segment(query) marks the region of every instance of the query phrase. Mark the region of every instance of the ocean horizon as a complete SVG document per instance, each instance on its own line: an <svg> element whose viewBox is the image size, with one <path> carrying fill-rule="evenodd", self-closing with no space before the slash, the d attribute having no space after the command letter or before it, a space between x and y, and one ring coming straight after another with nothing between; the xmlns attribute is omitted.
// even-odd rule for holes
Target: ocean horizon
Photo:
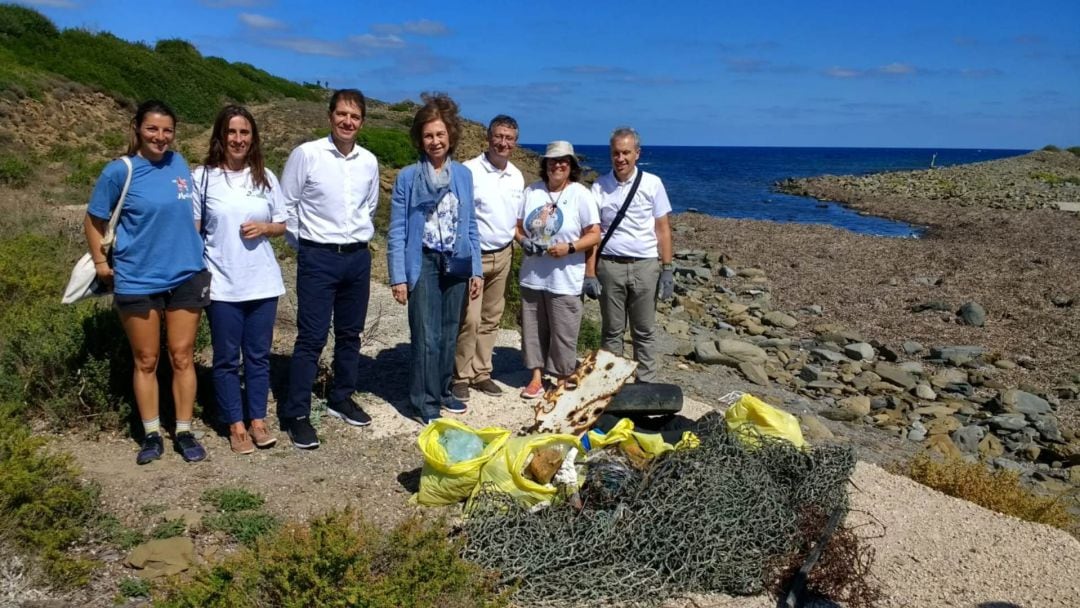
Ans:
<svg viewBox="0 0 1080 608"><path fill-rule="evenodd" d="M920 233L919 227L879 217L862 215L841 205L775 192L772 184L783 179L824 175L861 175L886 171L905 171L941 167L1000 159L1027 154L1030 150L1002 149L928 148L778 147L728 146L658 146L643 145L639 166L663 179L675 212L695 211L717 217L831 225L864 234L897 237L913 237ZM574 148L586 166L601 174L611 171L608 145L579 145ZM546 144L521 144L525 148L543 154Z"/></svg>

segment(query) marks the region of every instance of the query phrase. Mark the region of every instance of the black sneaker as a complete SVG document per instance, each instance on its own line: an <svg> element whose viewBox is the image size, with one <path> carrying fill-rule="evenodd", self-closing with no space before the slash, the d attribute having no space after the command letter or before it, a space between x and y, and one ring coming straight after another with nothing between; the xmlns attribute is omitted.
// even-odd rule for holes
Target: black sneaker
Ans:
<svg viewBox="0 0 1080 608"><path fill-rule="evenodd" d="M306 416L304 417L281 419L281 425L287 433L294 446L301 449L314 449L319 447L320 443L315 430Z"/></svg>
<svg viewBox="0 0 1080 608"><path fill-rule="evenodd" d="M362 427L370 425L372 421L371 417L361 408L356 406L351 400L337 404L331 405L327 404L327 413L331 416L338 418L351 425Z"/></svg>
<svg viewBox="0 0 1080 608"><path fill-rule="evenodd" d="M465 381L452 384L451 389L451 393L454 398L462 402L466 402L470 399L469 386Z"/></svg>
<svg viewBox="0 0 1080 608"><path fill-rule="evenodd" d="M139 450L136 461L138 465L144 465L160 458L164 454L163 441L159 433L154 432L145 436L141 444L140 452Z"/></svg>
<svg viewBox="0 0 1080 608"><path fill-rule="evenodd" d="M503 393L503 389L492 380L489 378L487 379L473 383L471 386L485 394L491 396L501 396Z"/></svg>
<svg viewBox="0 0 1080 608"><path fill-rule="evenodd" d="M174 441L176 451L181 454L184 460L188 462L196 462L204 460L207 455L206 449L202 446L191 432L181 432L176 434Z"/></svg>

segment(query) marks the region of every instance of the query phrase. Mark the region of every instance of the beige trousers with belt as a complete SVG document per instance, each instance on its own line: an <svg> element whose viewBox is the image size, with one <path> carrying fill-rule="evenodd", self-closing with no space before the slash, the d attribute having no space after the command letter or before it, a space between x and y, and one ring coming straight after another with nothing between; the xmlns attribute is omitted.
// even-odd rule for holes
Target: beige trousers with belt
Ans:
<svg viewBox="0 0 1080 608"><path fill-rule="evenodd" d="M505 304L505 293L511 264L513 248L507 247L496 253L481 253L484 284L481 297L467 300L463 308L462 320L457 340L455 359L454 382L476 383L490 378L493 367L492 356L495 342Z"/></svg>

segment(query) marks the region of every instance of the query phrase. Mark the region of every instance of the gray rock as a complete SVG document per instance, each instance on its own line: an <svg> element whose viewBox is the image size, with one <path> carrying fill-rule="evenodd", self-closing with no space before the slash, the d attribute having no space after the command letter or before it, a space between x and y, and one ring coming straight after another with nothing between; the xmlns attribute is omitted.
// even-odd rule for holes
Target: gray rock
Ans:
<svg viewBox="0 0 1080 608"><path fill-rule="evenodd" d="M830 380L817 380L819 381L808 382L807 387L812 389L831 390L837 390L844 389L845 385L841 383Z"/></svg>
<svg viewBox="0 0 1080 608"><path fill-rule="evenodd" d="M906 390L909 390L915 386L917 382L916 378L910 373L902 369L895 365L887 363L878 363L875 367L874 371L884 380L901 387Z"/></svg>
<svg viewBox="0 0 1080 608"><path fill-rule="evenodd" d="M989 420L990 427L996 431L1005 431L1010 432L1023 430L1028 424L1023 414L1001 414L991 417Z"/></svg>
<svg viewBox="0 0 1080 608"><path fill-rule="evenodd" d="M965 345L963 346L954 346L934 347L931 349L930 358L943 361L955 365L960 365L968 361L978 358L986 352L984 348L977 346Z"/></svg>
<svg viewBox="0 0 1080 608"><path fill-rule="evenodd" d="M954 431L951 436L953 441L961 451L971 454L978 454L979 443L986 434L986 430L984 427L975 425L968 425Z"/></svg>
<svg viewBox="0 0 1080 608"><path fill-rule="evenodd" d="M861 419L861 416L851 411L842 408L835 407L820 411L820 415L825 418L836 421L851 422Z"/></svg>
<svg viewBox="0 0 1080 608"><path fill-rule="evenodd" d="M690 325L687 321L676 319L668 322L664 327L665 331L669 334L675 336L684 336L688 334L690 329Z"/></svg>
<svg viewBox="0 0 1080 608"><path fill-rule="evenodd" d="M986 320L986 311L979 303L972 301L963 304L957 312L957 315L964 324L977 327L984 327Z"/></svg>
<svg viewBox="0 0 1080 608"><path fill-rule="evenodd" d="M771 311L763 316L762 320L765 324L786 329L791 329L798 325L798 321L793 317L782 312L778 311Z"/></svg>
<svg viewBox="0 0 1080 608"><path fill-rule="evenodd" d="M745 362L738 363L738 368L747 380L761 386L769 386L770 382L769 378L763 365L759 363Z"/></svg>
<svg viewBox="0 0 1080 608"><path fill-rule="evenodd" d="M812 365L806 365L799 371L799 377L807 382L811 382L828 379L828 376L819 367Z"/></svg>
<svg viewBox="0 0 1080 608"><path fill-rule="evenodd" d="M908 440L915 442L920 442L926 439L927 434L927 430L921 422L917 421L912 424L907 436Z"/></svg>
<svg viewBox="0 0 1080 608"><path fill-rule="evenodd" d="M722 358L721 354L717 348L715 340L710 339L698 341L694 346L695 359L699 362L706 364L718 364L722 362Z"/></svg>
<svg viewBox="0 0 1080 608"><path fill-rule="evenodd" d="M712 273L710 269L702 266L688 267L677 266L673 272L676 276L694 279L704 282L709 282L712 278Z"/></svg>
<svg viewBox="0 0 1080 608"><path fill-rule="evenodd" d="M815 304L806 306L800 309L800 311L806 314L816 316L821 316L823 313L823 307Z"/></svg>
<svg viewBox="0 0 1080 608"><path fill-rule="evenodd" d="M744 341L733 339L719 339L715 345L721 356L726 360L721 362L734 367L743 362L747 362L763 364L767 361L767 353L762 348Z"/></svg>
<svg viewBox="0 0 1080 608"><path fill-rule="evenodd" d="M942 387L951 384L968 382L968 374L964 370L953 368L944 368L935 373L930 379L931 385L935 387Z"/></svg>
<svg viewBox="0 0 1080 608"><path fill-rule="evenodd" d="M924 383L918 383L914 389L914 394L921 399L932 401L936 399L937 395L929 385Z"/></svg>
<svg viewBox="0 0 1080 608"><path fill-rule="evenodd" d="M993 459L991 462L995 467L1001 470L1013 472L1022 474L1024 472L1024 468L1021 464L1007 458L1001 457Z"/></svg>
<svg viewBox="0 0 1080 608"><path fill-rule="evenodd" d="M848 357L855 360L870 361L874 360L876 354L873 347L869 344L865 342L858 342L844 346L844 354Z"/></svg>
<svg viewBox="0 0 1080 608"><path fill-rule="evenodd" d="M811 351L811 355L815 357L819 360L825 361L831 363L836 363L848 360L843 354L824 348L816 348Z"/></svg>
<svg viewBox="0 0 1080 608"><path fill-rule="evenodd" d="M901 347L906 354L910 356L914 356L924 351L925 349L923 345L918 342L909 340L902 343Z"/></svg>
<svg viewBox="0 0 1080 608"><path fill-rule="evenodd" d="M916 376L925 376L925 370L922 364L917 361L905 361L897 365L898 368Z"/></svg>
<svg viewBox="0 0 1080 608"><path fill-rule="evenodd" d="M764 270L757 268L742 268L738 270L737 274L741 277L753 279L761 278L765 278L766 274Z"/></svg>
<svg viewBox="0 0 1080 608"><path fill-rule="evenodd" d="M812 443L824 442L833 440L835 437L832 431L823 423L819 417L811 413L800 414L799 419L805 433L806 439Z"/></svg>
<svg viewBox="0 0 1080 608"><path fill-rule="evenodd" d="M1012 389L1004 392L1001 396L1001 401L1006 411L1018 412L1031 417L1048 413L1052 410L1049 402L1036 395L1020 390Z"/></svg>
<svg viewBox="0 0 1080 608"><path fill-rule="evenodd" d="M872 371L864 371L859 374L851 381L851 385L859 391L864 391L872 385L881 381L881 377Z"/></svg>
<svg viewBox="0 0 1080 608"><path fill-rule="evenodd" d="M1065 439L1062 435L1058 422L1053 416L1046 415L1035 417L1032 421L1032 425L1044 441L1055 443L1065 443Z"/></svg>
<svg viewBox="0 0 1080 608"><path fill-rule="evenodd" d="M888 345L884 345L878 348L878 355L882 357L885 361L892 362L898 362L901 358L900 353L894 348Z"/></svg>
<svg viewBox="0 0 1080 608"><path fill-rule="evenodd" d="M736 271L725 265L720 268L719 273L722 277L727 278L731 278L736 276Z"/></svg>
<svg viewBox="0 0 1080 608"><path fill-rule="evenodd" d="M842 399L837 403L837 407L854 413L859 417L868 415L871 410L871 401L869 397L862 395L858 395Z"/></svg>
<svg viewBox="0 0 1080 608"><path fill-rule="evenodd" d="M950 383L943 386L939 387L939 392L954 395L960 395L967 398L972 397L975 393L975 389L971 384L964 382L959 382L957 383Z"/></svg>

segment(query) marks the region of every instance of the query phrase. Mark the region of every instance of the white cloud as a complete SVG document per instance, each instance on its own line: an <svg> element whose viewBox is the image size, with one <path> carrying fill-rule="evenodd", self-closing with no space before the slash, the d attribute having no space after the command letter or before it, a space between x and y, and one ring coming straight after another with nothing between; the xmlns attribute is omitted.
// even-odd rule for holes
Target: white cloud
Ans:
<svg viewBox="0 0 1080 608"><path fill-rule="evenodd" d="M390 34L385 35L365 34L350 36L349 41L365 49L389 49L402 48L406 46L405 41L396 35Z"/></svg>
<svg viewBox="0 0 1080 608"><path fill-rule="evenodd" d="M240 21L249 27L257 29L283 29L287 26L281 21L262 15L250 13L240 13L238 17Z"/></svg>
<svg viewBox="0 0 1080 608"><path fill-rule="evenodd" d="M851 79L860 77L864 75L864 71L836 66L825 69L824 74L829 77L843 79Z"/></svg>
<svg viewBox="0 0 1080 608"><path fill-rule="evenodd" d="M878 71L883 74L894 75L901 75L912 74L916 72L916 68L908 64L895 62L878 68Z"/></svg>
<svg viewBox="0 0 1080 608"><path fill-rule="evenodd" d="M378 34L389 35L411 34L418 36L443 36L450 33L449 28L442 22L426 19L421 19L414 21L410 21L399 24L383 23L385 24L376 24L371 27L372 31Z"/></svg>
<svg viewBox="0 0 1080 608"><path fill-rule="evenodd" d="M308 38L280 38L274 39L265 39L265 43L273 46L288 49L302 54L327 56L336 57L346 57L351 54L340 44L323 40Z"/></svg>

